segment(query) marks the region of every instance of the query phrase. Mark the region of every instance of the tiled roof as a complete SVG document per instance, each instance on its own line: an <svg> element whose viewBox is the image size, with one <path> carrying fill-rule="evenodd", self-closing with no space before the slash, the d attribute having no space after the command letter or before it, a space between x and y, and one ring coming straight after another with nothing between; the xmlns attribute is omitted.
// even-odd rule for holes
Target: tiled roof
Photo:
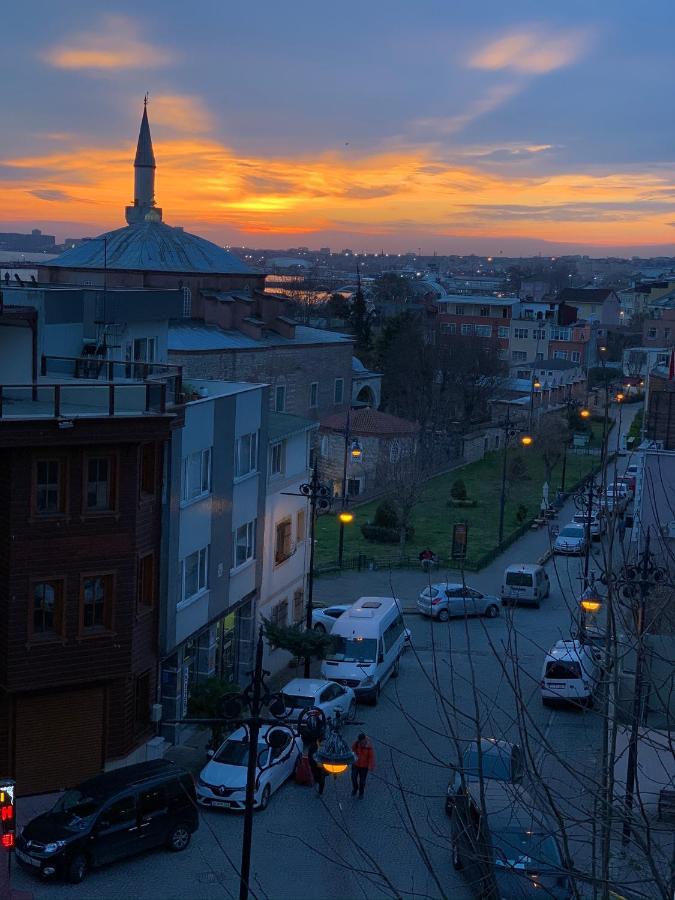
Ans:
<svg viewBox="0 0 675 900"><path fill-rule="evenodd" d="M222 350L249 349L261 349L272 346L293 346L348 343L353 341L352 337L307 326L295 326L295 338L288 338L266 329L259 340L236 330L226 330L214 325L192 324L188 321L171 323L168 334L168 350L176 352L204 352Z"/></svg>
<svg viewBox="0 0 675 900"><path fill-rule="evenodd" d="M413 434L419 431L419 427L416 423L367 407L351 409L350 422L350 430L352 434L364 436L370 435L375 436L402 435ZM321 422L321 429L340 432L344 432L346 425L346 411L325 417Z"/></svg>

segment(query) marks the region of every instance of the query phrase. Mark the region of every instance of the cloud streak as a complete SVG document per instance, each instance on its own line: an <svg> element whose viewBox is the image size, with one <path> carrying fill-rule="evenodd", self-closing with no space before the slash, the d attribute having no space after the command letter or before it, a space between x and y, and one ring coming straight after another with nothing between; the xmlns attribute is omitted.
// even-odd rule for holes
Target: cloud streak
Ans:
<svg viewBox="0 0 675 900"><path fill-rule="evenodd" d="M575 29L548 30L540 26L528 26L512 31L493 41L474 53L467 62L471 68L493 71L504 70L527 75L545 74L573 63L585 53L590 43L590 35L587 30Z"/></svg>
<svg viewBox="0 0 675 900"><path fill-rule="evenodd" d="M70 70L97 70L104 71L153 68L168 65L172 60L172 56L165 50L149 43L140 38L138 25L130 18L118 15L103 15L94 30L76 33L67 41L47 49L40 54L43 61L56 68Z"/></svg>

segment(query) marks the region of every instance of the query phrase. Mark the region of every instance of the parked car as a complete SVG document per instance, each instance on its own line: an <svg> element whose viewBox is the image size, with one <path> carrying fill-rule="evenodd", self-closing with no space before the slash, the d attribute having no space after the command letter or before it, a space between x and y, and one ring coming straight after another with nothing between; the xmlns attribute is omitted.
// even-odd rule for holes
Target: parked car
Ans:
<svg viewBox="0 0 675 900"><path fill-rule="evenodd" d="M629 503L634 499L635 487L635 477L624 475L616 477L615 481L616 485L625 486L627 502Z"/></svg>
<svg viewBox="0 0 675 900"><path fill-rule="evenodd" d="M185 770L166 760L155 760L117 769L94 777L64 792L50 810L31 820L21 831L16 844L16 857L19 863L45 878L64 877L75 884L81 882L92 868L118 861L151 848L164 847L173 851L185 850L199 825L193 777Z"/></svg>
<svg viewBox="0 0 675 900"><path fill-rule="evenodd" d="M629 501L627 486L619 483L613 483L608 486L600 497L600 504L606 510L608 514L612 514L615 510L619 514L624 513Z"/></svg>
<svg viewBox="0 0 675 900"><path fill-rule="evenodd" d="M423 614L442 621L447 621L452 616L485 616L491 619L499 615L500 601L498 597L485 594L460 583L442 583L429 586L420 593L417 603L418 610Z"/></svg>
<svg viewBox="0 0 675 900"><path fill-rule="evenodd" d="M590 516L590 534L592 538L599 538L606 530L606 517L603 511L600 507L594 507ZM588 512L580 511L574 514L573 523L583 527L588 528L589 520Z"/></svg>
<svg viewBox="0 0 675 900"><path fill-rule="evenodd" d="M540 686L543 705L551 705L557 702L592 705L594 693L600 678L599 653L598 649L589 644L574 640L561 640L556 643L546 656L543 665Z"/></svg>
<svg viewBox="0 0 675 900"><path fill-rule="evenodd" d="M639 475L639 465L636 463L630 463L626 468L624 476L632 481L632 489L635 494L637 479Z"/></svg>
<svg viewBox="0 0 675 900"><path fill-rule="evenodd" d="M318 632L330 633L336 621L345 611L351 607L351 604L339 604L326 607L314 607L312 610L312 628Z"/></svg>
<svg viewBox="0 0 675 900"><path fill-rule="evenodd" d="M586 549L586 530L584 526L571 522L564 526L560 531L556 537L553 546L554 553L567 554L583 554Z"/></svg>
<svg viewBox="0 0 675 900"><path fill-rule="evenodd" d="M467 790L459 795L453 809L451 821L452 862L455 870L463 870L468 884L475 897L505 900L521 900L525 897L542 895L557 900L567 900L573 896L573 889L561 849L557 824L537 808L533 798L520 785L491 780L484 782L482 796L480 783L467 784Z"/></svg>
<svg viewBox="0 0 675 900"><path fill-rule="evenodd" d="M547 574L543 567L537 564L513 564L506 567L501 588L502 605L513 604L532 606L539 608L541 600L547 598L550 594L550 582Z"/></svg>
<svg viewBox="0 0 675 900"><path fill-rule="evenodd" d="M515 784L522 783L524 766L522 751L518 745L502 740L482 738L480 742L480 753L478 741L471 742L464 752L461 764L448 784L446 800L446 813L451 814L457 794L467 785L480 782L481 776L485 780L504 781Z"/></svg>
<svg viewBox="0 0 675 900"><path fill-rule="evenodd" d="M282 696L286 709L286 716L293 721L297 721L304 710L314 707L320 708L324 713L327 719L334 719L337 711L345 719L354 719L356 704L354 692L351 688L323 679L315 679L295 678L282 688Z"/></svg>
<svg viewBox="0 0 675 900"><path fill-rule="evenodd" d="M245 791L249 745L246 728L240 728L225 740L200 773L197 785L197 801L204 806L241 810L245 809ZM266 810L272 793L293 775L301 749L301 740L294 730L285 725L262 725L260 731L257 756L256 785L254 797L255 807L260 810ZM279 744L275 743L274 738L278 738Z"/></svg>

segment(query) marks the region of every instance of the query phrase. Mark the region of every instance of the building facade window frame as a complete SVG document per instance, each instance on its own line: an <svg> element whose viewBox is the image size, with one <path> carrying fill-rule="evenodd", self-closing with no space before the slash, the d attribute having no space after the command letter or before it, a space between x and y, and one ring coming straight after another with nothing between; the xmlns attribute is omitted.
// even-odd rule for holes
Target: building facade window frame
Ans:
<svg viewBox="0 0 675 900"><path fill-rule="evenodd" d="M46 576L29 580L28 627L28 642L39 642L62 641L65 636L65 626L66 620L65 613L66 587L65 578L61 576ZM37 622L41 619L44 626L46 616L51 614L52 624L50 628L36 627ZM47 587L52 593L51 602L53 607L51 611L44 609L48 599ZM40 607L35 606L39 599Z"/></svg>
<svg viewBox="0 0 675 900"><path fill-rule="evenodd" d="M241 479L258 472L258 430L238 436L236 440L235 445L235 480Z"/></svg>
<svg viewBox="0 0 675 900"><path fill-rule="evenodd" d="M83 476L83 512L84 516L107 515L117 512L117 483L118 457L116 453L106 452L89 452L84 455Z"/></svg>
<svg viewBox="0 0 675 900"><path fill-rule="evenodd" d="M211 492L212 462L212 448L208 447L193 452L182 458L181 485L181 506L185 506L209 496Z"/></svg>
<svg viewBox="0 0 675 900"><path fill-rule="evenodd" d="M113 630L114 616L114 605L115 573L110 571L82 573L80 581L79 620L79 638L93 637L100 635L110 634Z"/></svg>
<svg viewBox="0 0 675 900"><path fill-rule="evenodd" d="M344 401L344 378L335 378L334 385L334 405L341 405Z"/></svg>
<svg viewBox="0 0 675 900"><path fill-rule="evenodd" d="M279 477L283 475L285 471L286 451L286 440L281 440L270 445L270 477Z"/></svg>
<svg viewBox="0 0 675 900"><path fill-rule="evenodd" d="M206 545L188 554L180 561L180 583L181 589L180 598L176 608L180 609L190 604L208 592L209 577L208 566L209 566L210 546Z"/></svg>
<svg viewBox="0 0 675 900"><path fill-rule="evenodd" d="M309 388L309 409L317 409L319 404L318 400L319 386L319 382L315 381L310 383Z"/></svg>
<svg viewBox="0 0 675 900"><path fill-rule="evenodd" d="M287 516L275 524L275 553L274 558L276 566L281 565L291 557L295 551L293 540L293 524L291 516Z"/></svg>
<svg viewBox="0 0 675 900"><path fill-rule="evenodd" d="M46 456L36 456L33 460L33 471L32 510L34 515L40 518L64 516L67 510L66 495L66 460L61 456Z"/></svg>
<svg viewBox="0 0 675 900"><path fill-rule="evenodd" d="M286 385L280 384L275 386L275 411L279 413L284 413L286 410Z"/></svg>
<svg viewBox="0 0 675 900"><path fill-rule="evenodd" d="M237 571L251 562L255 559L256 547L256 535L257 519L253 519L238 526L233 532L233 562L232 571Z"/></svg>

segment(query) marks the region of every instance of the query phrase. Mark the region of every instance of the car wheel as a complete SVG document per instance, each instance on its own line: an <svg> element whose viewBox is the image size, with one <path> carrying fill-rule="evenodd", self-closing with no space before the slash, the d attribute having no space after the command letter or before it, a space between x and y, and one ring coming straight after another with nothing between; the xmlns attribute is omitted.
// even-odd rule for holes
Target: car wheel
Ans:
<svg viewBox="0 0 675 900"><path fill-rule="evenodd" d="M313 626L314 630L315 631L319 633L326 633L326 629L325 626L320 623L318 623Z"/></svg>
<svg viewBox="0 0 675 900"><path fill-rule="evenodd" d="M452 844L452 860L453 868L458 871L463 870L463 862L460 855L459 850L457 839L453 839Z"/></svg>
<svg viewBox="0 0 675 900"><path fill-rule="evenodd" d="M177 824L171 830L167 839L167 845L170 850L174 852L179 852L187 848L191 839L191 834L188 828L183 824Z"/></svg>
<svg viewBox="0 0 675 900"><path fill-rule="evenodd" d="M381 691L381 687L379 683L377 683L375 691L371 703L372 706L376 706L379 701Z"/></svg>
<svg viewBox="0 0 675 900"><path fill-rule="evenodd" d="M262 811L266 810L269 804L271 793L271 789L269 784L264 787L261 797L259 805L259 810Z"/></svg>
<svg viewBox="0 0 675 900"><path fill-rule="evenodd" d="M491 603L486 609L484 614L486 618L495 618L499 616L499 609L497 605Z"/></svg>
<svg viewBox="0 0 675 900"><path fill-rule="evenodd" d="M78 884L82 882L88 873L89 863L87 856L83 853L79 853L74 856L70 862L67 869L67 876L69 881L74 884Z"/></svg>
<svg viewBox="0 0 675 900"><path fill-rule="evenodd" d="M397 657L394 664L391 675L392 678L398 678L400 671L400 657Z"/></svg>
<svg viewBox="0 0 675 900"><path fill-rule="evenodd" d="M442 609L438 614L437 619L438 617L438 621L443 622L447 622L449 619L449 611L446 609Z"/></svg>

